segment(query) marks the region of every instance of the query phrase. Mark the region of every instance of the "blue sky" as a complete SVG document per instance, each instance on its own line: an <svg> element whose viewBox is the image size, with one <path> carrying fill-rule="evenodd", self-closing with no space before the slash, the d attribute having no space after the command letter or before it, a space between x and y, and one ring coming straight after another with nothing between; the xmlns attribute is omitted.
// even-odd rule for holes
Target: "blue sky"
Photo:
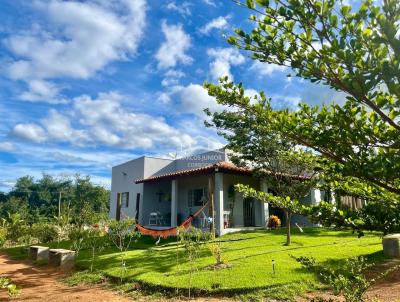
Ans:
<svg viewBox="0 0 400 302"><path fill-rule="evenodd" d="M232 34L234 27L251 28L252 24L247 19L249 12L228 0L156 1L134 0L109 1L103 0L80 1L42 0L29 1L2 0L0 7L0 190L8 190L17 178L28 174L37 177L44 173L66 176L78 173L91 175L95 182L109 186L112 166L142 155L154 155L161 156L199 148L212 148L222 146L225 142L214 131L203 126L203 108L220 109L201 86L204 81L216 82L219 76L227 75L236 82L243 82L249 95L263 89L276 106L295 108L300 101L316 104L342 100L341 95L324 87L308 83L296 78L287 79L288 70L252 61L248 54L232 48L226 41L226 36Z"/></svg>

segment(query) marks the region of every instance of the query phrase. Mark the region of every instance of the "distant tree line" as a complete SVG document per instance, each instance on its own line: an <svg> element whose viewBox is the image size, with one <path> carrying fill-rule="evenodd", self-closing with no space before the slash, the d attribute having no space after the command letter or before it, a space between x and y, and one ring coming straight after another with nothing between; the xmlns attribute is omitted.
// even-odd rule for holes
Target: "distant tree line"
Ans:
<svg viewBox="0 0 400 302"><path fill-rule="evenodd" d="M89 176L76 175L72 178L60 177L54 177L44 173L40 179L36 179L31 176L25 176L18 179L15 185L9 193L0 193L0 218L7 219L10 215L18 213L22 220L30 224L56 220L61 218L58 216L66 217L72 223L80 225L94 223L102 219L107 217L109 204L109 190L92 182Z"/></svg>

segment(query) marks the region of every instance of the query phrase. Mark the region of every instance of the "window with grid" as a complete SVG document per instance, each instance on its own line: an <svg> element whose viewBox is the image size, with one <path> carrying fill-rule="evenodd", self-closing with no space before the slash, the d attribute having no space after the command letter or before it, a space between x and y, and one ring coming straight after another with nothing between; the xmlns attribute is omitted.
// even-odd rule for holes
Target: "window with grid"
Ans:
<svg viewBox="0 0 400 302"><path fill-rule="evenodd" d="M192 207L201 206L206 202L207 196L207 189L205 188L195 188L197 189L192 189L188 191L188 207Z"/></svg>

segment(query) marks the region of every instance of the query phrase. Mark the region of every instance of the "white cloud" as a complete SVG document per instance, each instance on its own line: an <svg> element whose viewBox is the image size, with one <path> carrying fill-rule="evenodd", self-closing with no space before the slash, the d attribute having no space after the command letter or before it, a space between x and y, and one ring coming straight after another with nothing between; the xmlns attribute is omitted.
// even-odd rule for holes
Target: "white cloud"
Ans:
<svg viewBox="0 0 400 302"><path fill-rule="evenodd" d="M22 124L17 124L12 131L12 135L16 137L24 139L38 143L43 142L47 139L45 130L40 126L36 124L30 123L23 124L21 123Z"/></svg>
<svg viewBox="0 0 400 302"><path fill-rule="evenodd" d="M70 141L75 143L80 144L90 141L88 134L83 130L76 130L72 128L71 123L69 117L61 114L53 109L49 111L48 117L41 120L41 124L47 132L48 139L55 141Z"/></svg>
<svg viewBox="0 0 400 302"><path fill-rule="evenodd" d="M177 5L175 1L170 1L166 6L167 9L170 10L178 12L180 14L185 17L191 15L191 11L190 8L191 4L187 2L183 2L178 4Z"/></svg>
<svg viewBox="0 0 400 302"><path fill-rule="evenodd" d="M30 31L15 34L6 39L6 44L17 59L8 65L8 74L12 79L28 81L29 91L21 95L22 100L35 101L40 100L54 102L57 97L57 89L53 84L37 81L48 79L64 77L80 79L87 79L102 69L109 63L115 60L123 60L136 53L144 29L146 18L146 4L144 0L126 0L110 5L105 2L93 1L86 2L53 0L49 2L40 0L35 2L34 7L43 12L49 24L49 28L41 28L34 25Z"/></svg>
<svg viewBox="0 0 400 302"><path fill-rule="evenodd" d="M228 21L230 18L230 16L221 16L212 20L199 29L200 32L204 34L207 34L214 29L224 29L228 27Z"/></svg>
<svg viewBox="0 0 400 302"><path fill-rule="evenodd" d="M189 143L193 143L193 140L188 136L167 124L163 118L135 112L127 110L121 106L122 96L116 93L110 93L106 94L100 94L95 100L85 95L75 99L74 105L76 112L80 117L80 123L97 130L91 134L94 134L97 141L127 148L150 148L156 145L162 145L165 147L175 147ZM115 135L109 139L111 133Z"/></svg>
<svg viewBox="0 0 400 302"><path fill-rule="evenodd" d="M165 37L165 42L162 43L155 56L158 62L158 68L162 69L174 67L178 64L176 63L188 64L192 63L193 59L185 53L191 46L191 39L189 35L184 31L181 24L175 25L169 25L163 20L161 28L163 33Z"/></svg>
<svg viewBox="0 0 400 302"><path fill-rule="evenodd" d="M217 111L222 109L222 106L217 103L214 97L208 95L207 90L200 85L196 84L189 84L188 86L182 87L180 91L176 92L179 96L181 105L183 110L200 116L204 118L205 116L204 109L208 108L213 111Z"/></svg>
<svg viewBox="0 0 400 302"><path fill-rule="evenodd" d="M216 7L217 6L215 2L216 1L210 0L203 0L204 3L211 6Z"/></svg>
<svg viewBox="0 0 400 302"><path fill-rule="evenodd" d="M213 79L216 80L223 76L228 76L233 81L233 77L230 70L231 66L239 65L245 62L245 58L237 49L231 48L212 48L207 50L208 56L214 60L210 63L210 73Z"/></svg>
<svg viewBox="0 0 400 302"><path fill-rule="evenodd" d="M276 94L271 96L272 104L274 107L279 109L286 108L293 110L294 110L298 109L298 105L299 105L301 101L301 96L297 96L285 95Z"/></svg>
<svg viewBox="0 0 400 302"><path fill-rule="evenodd" d="M168 70L165 74L166 77L168 77L181 78L185 76L185 73L180 70L175 70L172 69Z"/></svg>
<svg viewBox="0 0 400 302"><path fill-rule="evenodd" d="M80 96L74 99L73 105L73 109L68 116L55 110L50 110L48 116L40 121L41 125L37 124L17 124L11 134L14 136L35 142L66 142L78 146L92 146L103 145L130 149L141 148L153 148L159 146L166 148L175 148L195 143L190 136L179 130L169 125L162 117L154 116L148 114L136 112L122 106L123 96L114 92L108 93L101 93L95 98L85 95ZM75 122L75 127L71 122L72 118Z"/></svg>
<svg viewBox="0 0 400 302"><path fill-rule="evenodd" d="M68 103L67 99L60 97L60 93L58 87L52 83L47 81L36 79L26 81L28 85L28 90L19 95L19 99L26 101L33 102L44 101L53 104L63 104Z"/></svg>
<svg viewBox="0 0 400 302"><path fill-rule="evenodd" d="M256 61L251 65L250 70L251 71L253 71L257 73L257 75L262 76L271 76L275 73L279 72L283 72L288 69L284 66L280 66L280 65L266 63L258 61Z"/></svg>
<svg viewBox="0 0 400 302"><path fill-rule="evenodd" d="M180 79L185 76L185 73L179 70L176 70L170 69L163 75L165 76L161 83L162 85L162 86L166 87L176 85L178 85Z"/></svg>
<svg viewBox="0 0 400 302"><path fill-rule="evenodd" d="M9 142L0 142L0 151L9 152L14 151L15 149L15 147L13 143Z"/></svg>

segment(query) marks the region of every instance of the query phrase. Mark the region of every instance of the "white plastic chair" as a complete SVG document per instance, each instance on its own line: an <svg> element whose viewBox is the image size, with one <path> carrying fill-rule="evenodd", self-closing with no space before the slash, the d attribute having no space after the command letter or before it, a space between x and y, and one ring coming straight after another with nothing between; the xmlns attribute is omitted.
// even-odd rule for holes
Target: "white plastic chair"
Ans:
<svg viewBox="0 0 400 302"><path fill-rule="evenodd" d="M152 212L151 214L150 212L149 221L148 225L151 226L157 226L158 222L158 214L156 212Z"/></svg>

